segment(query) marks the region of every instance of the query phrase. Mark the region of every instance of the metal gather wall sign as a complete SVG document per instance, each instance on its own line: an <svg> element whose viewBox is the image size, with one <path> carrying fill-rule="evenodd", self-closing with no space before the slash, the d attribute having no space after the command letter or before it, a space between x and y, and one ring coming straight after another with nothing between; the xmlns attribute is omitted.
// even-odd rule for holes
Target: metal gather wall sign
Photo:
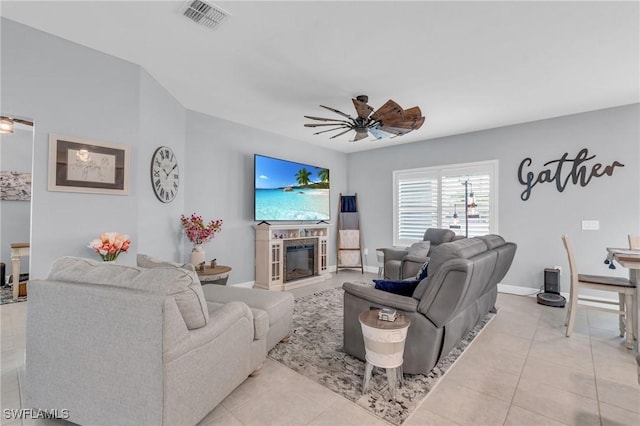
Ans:
<svg viewBox="0 0 640 426"><path fill-rule="evenodd" d="M584 148L573 158L568 158L569 153L564 153L560 159L552 160L543 164L544 169L538 173L524 170L531 167L532 163L532 159L528 157L522 160L518 168L518 180L525 188L519 197L524 201L528 200L531 195L532 188L539 183L550 183L555 182L556 188L559 192L563 192L566 187L570 182L577 185L584 187L594 178L598 178L606 175L611 177L616 167L625 167L622 163L615 161L609 165L605 166L600 163L596 163L591 166L584 163L594 159L596 155L589 156L588 149Z"/></svg>

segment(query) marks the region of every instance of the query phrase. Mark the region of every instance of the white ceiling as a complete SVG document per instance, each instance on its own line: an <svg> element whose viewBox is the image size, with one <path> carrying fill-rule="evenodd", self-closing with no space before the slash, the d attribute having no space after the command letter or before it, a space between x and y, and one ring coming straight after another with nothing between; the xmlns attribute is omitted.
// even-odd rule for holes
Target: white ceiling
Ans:
<svg viewBox="0 0 640 426"><path fill-rule="evenodd" d="M559 2L355 1L351 2L307 1L227 1L213 2L233 15L213 30L196 25L179 14L185 2L161 1L44 1L1 1L1 14L5 17L141 65L187 108L299 140L346 152L350 152L422 140L592 110L639 102L639 2ZM353 132L330 141L328 134L313 136L313 130L303 127L305 115L341 118L319 107L319 103L355 115L351 98L361 94L369 95L369 104L376 109L390 98L407 108L418 105L427 119L422 128L402 137L380 141L349 142Z"/></svg>

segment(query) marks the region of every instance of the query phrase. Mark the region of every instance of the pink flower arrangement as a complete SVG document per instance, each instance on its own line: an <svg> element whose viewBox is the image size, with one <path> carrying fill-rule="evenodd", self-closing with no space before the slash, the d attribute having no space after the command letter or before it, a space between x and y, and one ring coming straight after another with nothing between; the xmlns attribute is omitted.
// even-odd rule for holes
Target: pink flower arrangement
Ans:
<svg viewBox="0 0 640 426"><path fill-rule="evenodd" d="M106 233L103 233L100 238L92 240L87 246L100 255L103 261L114 261L120 253L127 251L131 244L131 242L128 235L123 235L117 232L110 232Z"/></svg>
<svg viewBox="0 0 640 426"><path fill-rule="evenodd" d="M202 217L193 213L188 217L182 214L180 219L188 239L195 244L202 244L214 239L215 233L220 231L223 223L222 219L215 220L211 220L206 226Z"/></svg>

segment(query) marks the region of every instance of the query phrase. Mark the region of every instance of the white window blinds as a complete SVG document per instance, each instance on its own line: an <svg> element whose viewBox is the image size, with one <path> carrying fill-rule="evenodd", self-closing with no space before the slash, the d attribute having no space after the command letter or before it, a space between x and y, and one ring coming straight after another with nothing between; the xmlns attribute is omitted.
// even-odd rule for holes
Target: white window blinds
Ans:
<svg viewBox="0 0 640 426"><path fill-rule="evenodd" d="M421 240L427 228L450 228L458 235L474 236L497 232L497 188L497 161L483 162L406 170L394 171L394 245L409 245L414 242ZM465 203L465 186L467 193L467 200Z"/></svg>

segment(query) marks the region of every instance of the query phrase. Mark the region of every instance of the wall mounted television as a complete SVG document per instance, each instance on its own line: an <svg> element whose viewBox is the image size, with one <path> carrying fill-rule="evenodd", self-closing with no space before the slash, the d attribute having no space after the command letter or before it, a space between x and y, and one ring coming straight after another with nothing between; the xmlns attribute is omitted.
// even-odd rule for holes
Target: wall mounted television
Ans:
<svg viewBox="0 0 640 426"><path fill-rule="evenodd" d="M330 221L330 190L329 169L255 154L254 159L254 221Z"/></svg>

